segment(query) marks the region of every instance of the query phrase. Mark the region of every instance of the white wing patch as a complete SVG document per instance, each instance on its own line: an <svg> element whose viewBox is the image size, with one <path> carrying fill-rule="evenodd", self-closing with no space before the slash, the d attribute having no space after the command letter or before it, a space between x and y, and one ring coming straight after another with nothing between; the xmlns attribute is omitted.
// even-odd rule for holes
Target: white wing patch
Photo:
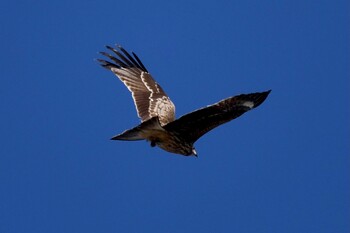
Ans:
<svg viewBox="0 0 350 233"><path fill-rule="evenodd" d="M242 103L242 105L251 109L254 107L254 102L250 101L246 101Z"/></svg>

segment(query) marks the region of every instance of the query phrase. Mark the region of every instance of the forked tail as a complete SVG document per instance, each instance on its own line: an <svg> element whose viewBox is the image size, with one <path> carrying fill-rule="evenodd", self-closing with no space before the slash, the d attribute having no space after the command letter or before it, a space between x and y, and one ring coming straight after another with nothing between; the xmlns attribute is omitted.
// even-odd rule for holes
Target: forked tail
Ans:
<svg viewBox="0 0 350 233"><path fill-rule="evenodd" d="M164 130L160 125L158 117L154 117L150 119L141 123L141 124L131 129L127 130L122 133L111 138L111 140L125 140L127 141L142 140L146 139L147 131L151 130L158 129Z"/></svg>

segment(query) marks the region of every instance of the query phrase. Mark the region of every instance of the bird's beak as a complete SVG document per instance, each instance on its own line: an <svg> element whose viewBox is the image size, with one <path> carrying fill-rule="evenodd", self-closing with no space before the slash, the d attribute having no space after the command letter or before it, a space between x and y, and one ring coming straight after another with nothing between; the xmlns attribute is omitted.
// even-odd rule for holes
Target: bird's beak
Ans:
<svg viewBox="0 0 350 233"><path fill-rule="evenodd" d="M192 154L196 157L198 157L196 150L193 148L192 150Z"/></svg>

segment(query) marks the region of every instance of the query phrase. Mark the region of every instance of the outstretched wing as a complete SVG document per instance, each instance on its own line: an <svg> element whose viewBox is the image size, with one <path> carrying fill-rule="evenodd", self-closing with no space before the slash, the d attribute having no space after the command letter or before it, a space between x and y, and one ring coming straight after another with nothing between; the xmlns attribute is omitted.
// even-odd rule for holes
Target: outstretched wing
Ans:
<svg viewBox="0 0 350 233"><path fill-rule="evenodd" d="M211 130L218 126L234 119L240 116L244 113L250 110L259 106L266 99L269 94L271 90L261 93L243 94L225 99L219 102L214 104L195 111L185 115L174 121L164 126L165 129L174 133L178 136L190 143L193 143L206 133Z"/></svg>
<svg viewBox="0 0 350 233"><path fill-rule="evenodd" d="M133 57L124 49L118 45L116 49L109 46L105 46L116 55L116 57L106 52L99 52L104 56L108 57L110 61L99 59L98 60L102 66L110 70L122 81L132 94L133 99L136 107L137 113L141 120L143 122L158 115L161 125L167 124L175 119L175 106L158 83L155 81L135 53L132 53Z"/></svg>

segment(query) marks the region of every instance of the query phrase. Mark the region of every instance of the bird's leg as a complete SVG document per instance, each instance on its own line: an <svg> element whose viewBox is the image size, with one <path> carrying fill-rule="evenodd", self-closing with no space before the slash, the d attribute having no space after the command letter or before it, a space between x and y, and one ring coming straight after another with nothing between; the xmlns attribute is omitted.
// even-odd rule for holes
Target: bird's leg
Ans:
<svg viewBox="0 0 350 233"><path fill-rule="evenodd" d="M150 145L152 146L150 147L155 147L156 146L156 142L155 141L151 141Z"/></svg>

